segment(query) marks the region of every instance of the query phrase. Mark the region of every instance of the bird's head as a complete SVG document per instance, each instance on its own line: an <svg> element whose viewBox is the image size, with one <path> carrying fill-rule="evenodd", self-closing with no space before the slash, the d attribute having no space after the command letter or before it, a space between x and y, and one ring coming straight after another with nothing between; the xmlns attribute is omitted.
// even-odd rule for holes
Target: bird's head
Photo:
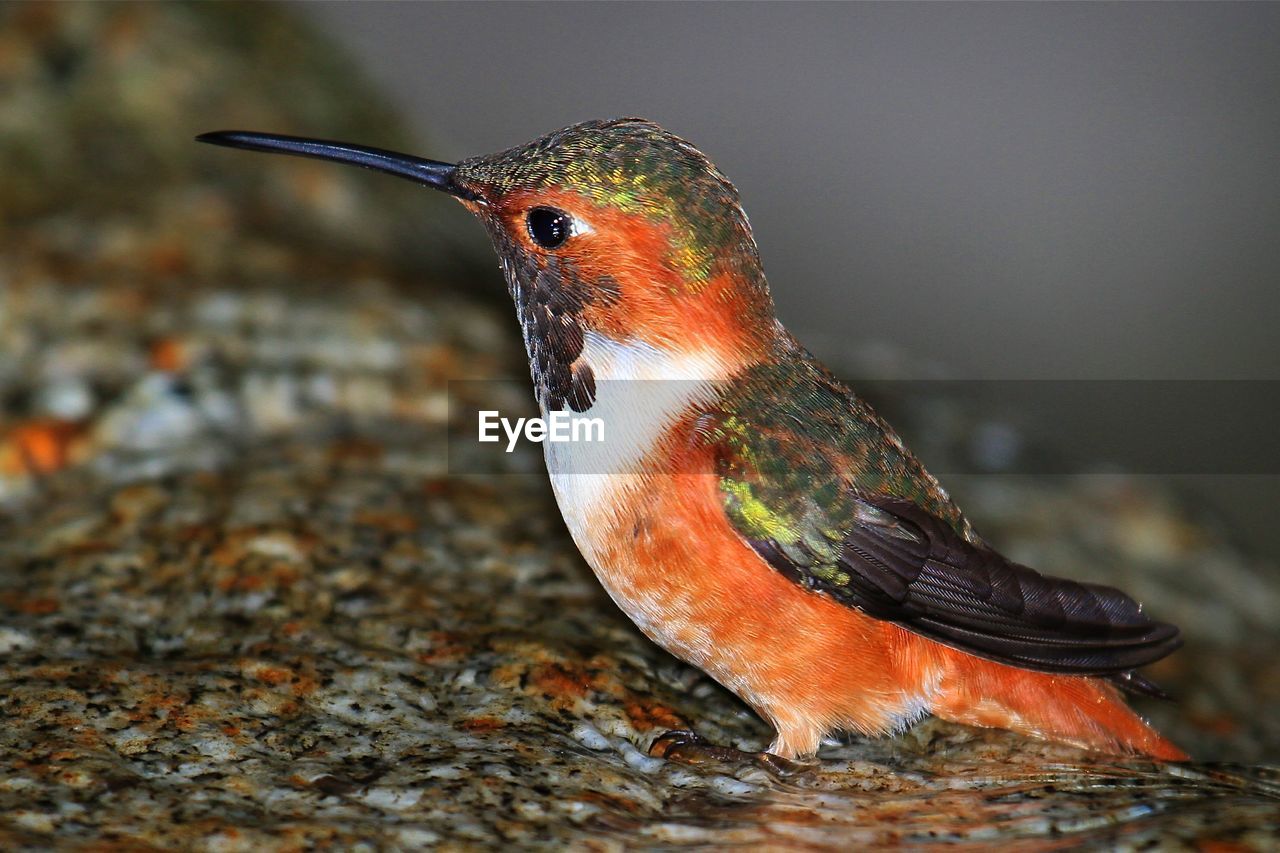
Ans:
<svg viewBox="0 0 1280 853"><path fill-rule="evenodd" d="M699 150L650 121L629 118L577 124L512 149L451 164L350 144L235 131L204 134L199 140L233 147L292 154L349 163L395 174L451 194L481 219L490 234L519 314L540 394L549 408L590 406L586 375L579 376L584 346L593 339L665 351L710 353L728 368L753 360L764 351L774 331L773 308L749 224L735 188Z"/></svg>

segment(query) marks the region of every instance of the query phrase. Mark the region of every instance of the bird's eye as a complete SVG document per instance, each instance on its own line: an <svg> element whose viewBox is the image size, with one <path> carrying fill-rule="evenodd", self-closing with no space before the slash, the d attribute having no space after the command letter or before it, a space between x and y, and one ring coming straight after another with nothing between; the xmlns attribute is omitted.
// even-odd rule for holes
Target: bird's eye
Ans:
<svg viewBox="0 0 1280 853"><path fill-rule="evenodd" d="M526 217L527 230L533 241L543 248L553 249L562 245L572 233L572 219L568 214L560 210L548 207L536 207L529 211Z"/></svg>

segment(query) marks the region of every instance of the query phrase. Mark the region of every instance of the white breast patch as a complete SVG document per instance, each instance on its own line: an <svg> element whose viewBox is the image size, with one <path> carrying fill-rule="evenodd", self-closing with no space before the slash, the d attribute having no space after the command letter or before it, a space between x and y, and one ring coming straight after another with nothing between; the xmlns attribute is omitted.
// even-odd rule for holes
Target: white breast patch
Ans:
<svg viewBox="0 0 1280 853"><path fill-rule="evenodd" d="M640 486L640 464L672 425L696 402L712 399L715 380L725 378L727 368L712 351L674 352L641 342L612 339L593 331L586 331L580 362L589 365L596 379L596 400L583 415L603 420L603 441L596 443L544 443L546 460L556 498L572 536L589 561L592 557L591 529L600 527L601 514L612 515L626 490Z"/></svg>

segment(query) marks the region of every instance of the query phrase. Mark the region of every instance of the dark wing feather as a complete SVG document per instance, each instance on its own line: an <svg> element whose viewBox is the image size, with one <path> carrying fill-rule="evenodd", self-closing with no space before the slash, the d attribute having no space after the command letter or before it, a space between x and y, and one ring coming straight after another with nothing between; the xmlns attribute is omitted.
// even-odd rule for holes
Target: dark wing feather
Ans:
<svg viewBox="0 0 1280 853"><path fill-rule="evenodd" d="M799 345L783 341L775 358L752 368L723 387L716 411L709 413L697 434L711 446L726 516L735 529L769 564L801 586L965 652L1007 664L1042 671L1107 677L1126 689L1161 695L1156 687L1131 671L1165 656L1181 645L1177 627L1148 619L1134 599L1110 587L1047 577L1005 558L978 542L956 507L872 409L822 368Z"/></svg>
<svg viewBox="0 0 1280 853"><path fill-rule="evenodd" d="M960 650L1000 662L1036 670L1083 675L1117 676L1117 682L1132 689L1158 693L1158 689L1128 671L1166 656L1181 644L1177 627L1146 618L1136 600L1111 587L1044 576L993 551L966 541L948 524L907 500L882 496L858 497L853 502L854 519L845 529L838 553L839 573L826 572L820 578L768 540L747 540L771 565L806 586L868 613Z"/></svg>

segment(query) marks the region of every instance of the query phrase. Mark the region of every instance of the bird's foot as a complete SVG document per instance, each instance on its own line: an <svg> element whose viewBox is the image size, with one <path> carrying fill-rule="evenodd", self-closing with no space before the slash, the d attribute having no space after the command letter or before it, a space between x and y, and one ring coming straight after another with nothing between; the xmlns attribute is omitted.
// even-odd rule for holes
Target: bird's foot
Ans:
<svg viewBox="0 0 1280 853"><path fill-rule="evenodd" d="M779 777L790 777L811 769L814 765L791 760L766 752L754 753L712 744L691 730L673 730L660 735L649 748L650 756L692 765L703 765L709 763L718 763L736 765L749 764L760 767Z"/></svg>

